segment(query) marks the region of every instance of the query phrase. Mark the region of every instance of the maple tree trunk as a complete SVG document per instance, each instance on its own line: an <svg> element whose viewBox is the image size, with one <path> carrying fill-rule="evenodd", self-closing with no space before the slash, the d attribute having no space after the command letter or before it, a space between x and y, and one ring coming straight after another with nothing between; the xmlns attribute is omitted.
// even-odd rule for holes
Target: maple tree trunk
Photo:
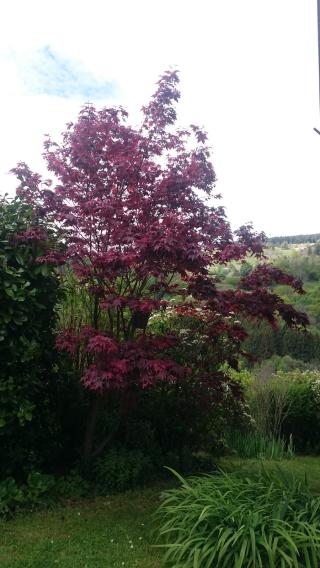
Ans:
<svg viewBox="0 0 320 568"><path fill-rule="evenodd" d="M92 403L85 430L84 445L84 459L87 461L99 455L112 440L118 431L123 419L127 417L130 411L137 401L133 392L128 391L124 394L119 411L119 422L115 429L110 432L102 441L95 446L95 438L96 428L100 412L105 402L105 398L101 396L94 399Z"/></svg>
<svg viewBox="0 0 320 568"><path fill-rule="evenodd" d="M88 461L93 455L94 438L99 414L102 408L103 404L103 399L101 396L95 398L92 402L88 418L86 424L84 439L84 455L85 461ZM99 300L97 294L94 297L94 302L92 318L92 323L94 328L97 329L98 325L98 310Z"/></svg>
<svg viewBox="0 0 320 568"><path fill-rule="evenodd" d="M98 328L99 314L99 298L97 294L94 296L94 300L93 317L93 326L96 330Z"/></svg>

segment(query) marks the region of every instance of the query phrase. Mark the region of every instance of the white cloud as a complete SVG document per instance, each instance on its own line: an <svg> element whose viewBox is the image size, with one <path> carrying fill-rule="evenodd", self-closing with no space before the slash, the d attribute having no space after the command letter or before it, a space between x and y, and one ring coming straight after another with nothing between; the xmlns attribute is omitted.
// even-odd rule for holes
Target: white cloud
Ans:
<svg viewBox="0 0 320 568"><path fill-rule="evenodd" d="M42 134L46 132L57 134L63 129L64 123L74 118L80 106L86 99L73 88L66 99L53 90L30 95L30 86L21 70L9 56L14 52L16 60L36 63L38 56L47 45L59 61L77 61L96 85L117 84L118 91L106 93L104 104L120 103L128 106L137 121L137 111L150 95L159 74L171 65L180 67L182 96L179 115L182 123L198 122L208 129L213 148L213 159L219 181L217 187L223 194L229 216L234 226L251 219L258 228L273 234L319 232L320 137L311 128L320 124L318 115L317 39L316 34L316 3L311 0L243 0L153 1L149 0L121 1L93 0L89 3L83 1L12 0L1 8L0 52L2 56L1 131L1 173L6 171L22 158L39 170ZM6 189L15 183L2 176Z"/></svg>

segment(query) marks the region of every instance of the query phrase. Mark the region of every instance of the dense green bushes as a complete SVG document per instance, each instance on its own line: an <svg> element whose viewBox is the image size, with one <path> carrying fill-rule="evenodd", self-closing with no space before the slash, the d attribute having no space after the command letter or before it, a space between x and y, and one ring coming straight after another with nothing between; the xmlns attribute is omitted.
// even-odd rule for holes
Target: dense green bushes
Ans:
<svg viewBox="0 0 320 568"><path fill-rule="evenodd" d="M4 480L0 481L0 519L10 517L18 510L32 510L52 505L58 501L66 498L83 496L94 493L93 488L76 470L72 471L66 476L55 477L52 475L44 474L34 470L28 474L24 483L18 483L14 478L9 477Z"/></svg>
<svg viewBox="0 0 320 568"><path fill-rule="evenodd" d="M179 568L232 568L273 568L318 568L320 560L320 523L319 518L320 498L315 498L311 495L307 486L299 482L292 476L286 476L279 470L269 474L262 470L259 475L244 476L223 474L187 479L180 478L181 488L168 490L157 514L161 524L160 534L165 550L164 565Z"/></svg>
<svg viewBox="0 0 320 568"><path fill-rule="evenodd" d="M40 260L51 242L40 222L26 205L17 199L10 201L3 198L0 202L0 479L11 475L23 481L32 469L56 469L63 461L66 467L74 455L75 436L79 428L74 423L79 401L75 402L75 392L78 388L67 363L55 350L56 305L61 296L58 273ZM75 414L70 417L71 410Z"/></svg>
<svg viewBox="0 0 320 568"><path fill-rule="evenodd" d="M47 242L47 238L42 228L38 225L29 208L17 200L9 202L4 199L0 202L0 395L0 475L13 473L17 475L32 465L36 465L39 459L44 460L47 452L46 447L50 434L56 428L51 401L54 389L52 385L55 380L53 327L54 323L54 309L58 296L58 282L53 270L45 264L41 264L36 261L44 252Z"/></svg>
<svg viewBox="0 0 320 568"><path fill-rule="evenodd" d="M320 429L320 371L306 371L302 372L294 371L293 372L284 374L285 373L278 374L278 380L281 381L285 380L290 381L290 387L288 393L288 400L286 414L282 424L282 434L287 437L291 434L293 438L296 449L303 454L314 453L320 453L320 447L319 435Z"/></svg>
<svg viewBox="0 0 320 568"><path fill-rule="evenodd" d="M245 438L257 436L256 444L264 445L263 440L270 440L270 449L274 444L280 447L293 444L295 451L303 454L318 453L320 449L318 434L320 430L320 370L295 369L288 371L281 371L273 372L274 366L270 364L269 371L266 364L261 371L258 367L255 373L251 374L247 371L232 374L235 379L238 374L238 379L245 386L245 395L253 421L253 428ZM239 454L244 456L246 439L233 432L229 442L235 451L239 445ZM247 446L253 447L256 443L247 440ZM291 359L290 364L294 363Z"/></svg>

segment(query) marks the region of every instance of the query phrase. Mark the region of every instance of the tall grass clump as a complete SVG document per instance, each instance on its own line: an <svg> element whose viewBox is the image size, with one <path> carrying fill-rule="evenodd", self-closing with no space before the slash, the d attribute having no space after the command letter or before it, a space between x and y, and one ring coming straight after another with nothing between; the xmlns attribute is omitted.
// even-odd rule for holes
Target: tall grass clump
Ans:
<svg viewBox="0 0 320 568"><path fill-rule="evenodd" d="M241 458L258 458L279 460L284 459L290 459L294 457L294 448L292 436L291 435L288 442L281 438L274 438L257 433L245 433L234 431L229 434L228 441L228 447L232 450Z"/></svg>
<svg viewBox="0 0 320 568"><path fill-rule="evenodd" d="M318 568L320 564L320 498L313 497L308 488L307 482L301 482L292 475L285 474L279 469L268 473L262 469L259 473L248 477L225 473L196 477L186 480L176 474L181 482L181 488L168 490L163 494L163 501L157 513L157 518L160 525L160 546L165 547L164 566L179 568Z"/></svg>

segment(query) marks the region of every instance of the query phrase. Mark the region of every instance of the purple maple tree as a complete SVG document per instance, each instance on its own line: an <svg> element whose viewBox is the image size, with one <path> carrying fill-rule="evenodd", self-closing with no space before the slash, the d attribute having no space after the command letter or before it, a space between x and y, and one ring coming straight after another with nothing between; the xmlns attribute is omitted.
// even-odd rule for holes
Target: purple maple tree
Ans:
<svg viewBox="0 0 320 568"><path fill-rule="evenodd" d="M112 389L127 393L135 389L151 387L158 381L174 381L187 371L167 355L175 337L152 335L148 330L149 315L165 308L173 295L177 301L177 314L199 318L207 325L209 340L213 342L224 334L239 352L245 331L238 319L266 319L274 326L279 316L289 325L305 326L308 319L269 290L271 282L281 282L293 286L298 293L303 293L301 282L265 263L263 252L264 235L255 233L250 226L243 226L233 235L223 209L217 202L220 196L215 194L215 175L205 132L193 124L187 129L177 129L175 104L180 97L177 71L169 71L161 77L150 103L142 109L143 119L140 129L127 125L127 113L121 108L104 108L100 111L87 104L81 111L76 123L69 123L60 144L46 138L44 156L48 168L54 175L54 181L44 180L21 162L13 171L21 181L16 193L32 205L39 218L58 230L64 246L60 249L52 248L42 260L46 262L69 265L93 299L94 307L91 323L76 333L74 329L66 329L58 336L57 345L74 356L80 348L86 356L86 366L82 378L84 386L97 393L88 423L85 447L87 456L101 450L106 441L94 449L93 438L99 405ZM244 260L248 254L257 257L263 262L239 283L237 290L220 290L209 268L233 260Z"/></svg>

